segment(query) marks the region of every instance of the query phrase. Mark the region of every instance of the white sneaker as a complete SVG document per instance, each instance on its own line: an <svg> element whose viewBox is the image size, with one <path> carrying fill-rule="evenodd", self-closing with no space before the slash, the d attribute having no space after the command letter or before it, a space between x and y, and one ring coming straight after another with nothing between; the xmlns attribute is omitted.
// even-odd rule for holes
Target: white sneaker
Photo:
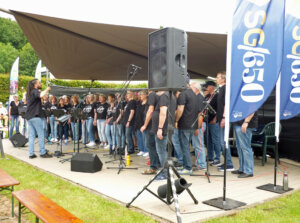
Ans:
<svg viewBox="0 0 300 223"><path fill-rule="evenodd" d="M53 138L52 137L50 141L53 142L56 140Z"/></svg>
<svg viewBox="0 0 300 223"><path fill-rule="evenodd" d="M85 146L89 147L93 147L96 146L96 143L92 141L92 142L89 143Z"/></svg>
<svg viewBox="0 0 300 223"><path fill-rule="evenodd" d="M149 152L144 152L143 157L148 157L149 156Z"/></svg>
<svg viewBox="0 0 300 223"><path fill-rule="evenodd" d="M58 142L58 139L56 138L55 137L54 142Z"/></svg>
<svg viewBox="0 0 300 223"><path fill-rule="evenodd" d="M108 145L104 146L104 149L109 149L109 145L107 144Z"/></svg>
<svg viewBox="0 0 300 223"><path fill-rule="evenodd" d="M139 156L143 156L144 154L143 150L142 152L141 150L140 152L136 154Z"/></svg>

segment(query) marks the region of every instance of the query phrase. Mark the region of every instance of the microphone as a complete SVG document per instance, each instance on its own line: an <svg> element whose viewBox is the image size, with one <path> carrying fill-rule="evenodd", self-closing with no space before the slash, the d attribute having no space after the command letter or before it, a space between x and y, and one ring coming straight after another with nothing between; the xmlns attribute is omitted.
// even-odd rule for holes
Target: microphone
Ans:
<svg viewBox="0 0 300 223"><path fill-rule="evenodd" d="M131 65L131 66L137 69L142 69L142 68L136 65L132 64Z"/></svg>

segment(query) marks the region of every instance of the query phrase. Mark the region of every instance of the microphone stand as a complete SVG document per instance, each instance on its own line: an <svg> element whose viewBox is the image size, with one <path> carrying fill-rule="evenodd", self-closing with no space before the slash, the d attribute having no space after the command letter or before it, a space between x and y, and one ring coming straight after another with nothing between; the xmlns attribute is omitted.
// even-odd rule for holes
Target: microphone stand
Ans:
<svg viewBox="0 0 300 223"><path fill-rule="evenodd" d="M125 161L124 160L122 156L122 152L120 148L115 147L114 153L114 157L116 157L116 154L119 153L119 167L107 167L107 169L118 169L118 174L120 174L121 170L126 169L135 169L137 170L139 168L132 168L126 167ZM135 65L132 64L129 66L133 67L133 71L132 72L130 76L129 74L129 81L127 76L127 80L123 83L122 88L123 86L123 90L120 95L120 98L122 98L127 90L130 83L133 79L137 73L141 68ZM117 125L113 124L114 131L113 133L115 136L115 143L116 141L116 126ZM126 157L128 153L127 150L127 146L125 146L125 153ZM117 110L121 101L121 100L117 103L116 108ZM112 162L116 160L117 159L105 162L106 163ZM128 72L129 68L127 71Z"/></svg>

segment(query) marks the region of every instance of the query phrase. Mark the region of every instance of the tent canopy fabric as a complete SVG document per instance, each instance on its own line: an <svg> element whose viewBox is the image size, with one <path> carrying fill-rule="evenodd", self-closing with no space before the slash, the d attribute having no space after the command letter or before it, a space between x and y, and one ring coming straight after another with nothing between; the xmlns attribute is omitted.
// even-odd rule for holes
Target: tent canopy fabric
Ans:
<svg viewBox="0 0 300 223"><path fill-rule="evenodd" d="M154 31L154 29L112 25L63 19L11 10L21 28L36 52L42 61L56 78L84 80L122 80L126 79L126 72L130 64L134 64L143 68L134 79L137 80L148 80L148 34ZM188 32L188 71L192 78L202 78L208 76L215 76L218 71L225 70L226 60L226 40L227 36L222 34L215 34Z"/></svg>

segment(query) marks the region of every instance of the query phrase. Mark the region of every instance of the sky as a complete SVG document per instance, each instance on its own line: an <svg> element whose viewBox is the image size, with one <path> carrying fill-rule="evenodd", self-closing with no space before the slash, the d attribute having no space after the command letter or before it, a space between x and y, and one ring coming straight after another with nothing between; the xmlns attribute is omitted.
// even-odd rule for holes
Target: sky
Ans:
<svg viewBox="0 0 300 223"><path fill-rule="evenodd" d="M226 33L228 25L230 21L230 11L233 6L234 0L155 0L91 0L78 1L76 0L25 0L0 0L0 8L16 10L38 14L69 19L101 23L142 27L150 28L169 27L175 27L186 31L214 33ZM7 17L7 13L1 13L0 16Z"/></svg>

